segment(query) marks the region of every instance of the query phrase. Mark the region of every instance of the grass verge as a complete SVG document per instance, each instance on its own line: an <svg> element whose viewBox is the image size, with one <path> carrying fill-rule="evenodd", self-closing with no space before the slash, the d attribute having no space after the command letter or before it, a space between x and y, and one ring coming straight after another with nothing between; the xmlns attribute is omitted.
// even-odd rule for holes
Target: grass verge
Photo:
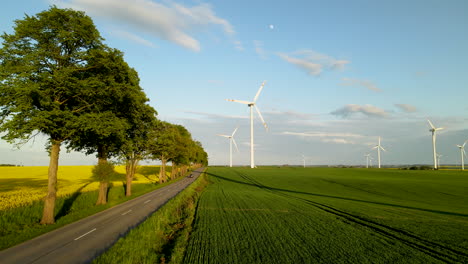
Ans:
<svg viewBox="0 0 468 264"><path fill-rule="evenodd" d="M196 181L172 199L152 215L144 222L136 228L131 230L126 236L120 239L107 251L93 261L93 264L116 263L182 263L184 255L192 228L198 201L203 190L208 183L204 172Z"/></svg>
<svg viewBox="0 0 468 264"><path fill-rule="evenodd" d="M70 195L57 198L55 209L55 215L56 223L51 225L42 225L39 223L42 216L43 205L43 201L36 201L29 205L0 211L0 250L8 248L63 226L99 212L154 190L161 188L184 178L183 176L163 184L141 183L132 185L132 195L128 197L125 196L125 188L122 186L115 186L111 185L108 192L108 201L106 205L95 205L99 191L82 192L78 191Z"/></svg>

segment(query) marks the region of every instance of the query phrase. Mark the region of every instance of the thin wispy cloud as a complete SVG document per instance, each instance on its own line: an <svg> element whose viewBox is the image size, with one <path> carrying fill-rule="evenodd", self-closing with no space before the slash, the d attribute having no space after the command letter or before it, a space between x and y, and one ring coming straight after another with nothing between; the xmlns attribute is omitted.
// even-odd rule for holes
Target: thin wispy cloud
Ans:
<svg viewBox="0 0 468 264"><path fill-rule="evenodd" d="M357 115L357 114L361 114L367 117L382 117L384 118L389 116L389 113L383 109L377 107L372 105L367 104L365 105L349 104L330 113L333 115L340 116L340 117L345 118Z"/></svg>
<svg viewBox="0 0 468 264"><path fill-rule="evenodd" d="M184 111L184 113L197 115L203 117L211 119L245 119L250 118L247 116L227 115L218 114L202 112L192 111Z"/></svg>
<svg viewBox="0 0 468 264"><path fill-rule="evenodd" d="M355 79L351 78L342 78L343 83L342 81L341 85L346 86L365 87L363 88L377 92L381 92L383 91L379 88L372 82L368 80Z"/></svg>
<svg viewBox="0 0 468 264"><path fill-rule="evenodd" d="M306 137L316 137L320 138L333 137L337 137L356 138L363 138L364 136L359 134L347 133L336 133L316 132L292 132L287 131L280 133L283 135L292 135Z"/></svg>
<svg viewBox="0 0 468 264"><path fill-rule="evenodd" d="M262 41L254 40L253 42L255 49L255 51L261 59L267 59L266 53L264 49L263 48L263 43Z"/></svg>
<svg viewBox="0 0 468 264"><path fill-rule="evenodd" d="M407 104L395 104L395 106L401 110L406 113L412 113L417 112L417 108L414 106Z"/></svg>
<svg viewBox="0 0 468 264"><path fill-rule="evenodd" d="M266 116L267 115L270 115L275 117L275 119L278 117L283 117L287 119L298 120L309 120L317 118L315 114L305 113L294 111L288 110L286 111L268 111L264 112Z"/></svg>
<svg viewBox="0 0 468 264"><path fill-rule="evenodd" d="M234 40L234 45L237 50L242 51L244 50L243 46L241 41L236 40L235 42Z"/></svg>
<svg viewBox="0 0 468 264"><path fill-rule="evenodd" d="M320 75L323 71L328 70L342 70L350 61L346 60L342 60L336 59L330 56L323 54L310 50L298 50L300 51L293 52L289 54L285 53L277 53L278 56L289 63L294 65L307 72L309 75L316 76Z"/></svg>
<svg viewBox="0 0 468 264"><path fill-rule="evenodd" d="M143 38L137 35L126 31L120 30L112 30L110 33L110 34L127 40L146 46L153 48L157 47L156 46L155 44L150 41Z"/></svg>
<svg viewBox="0 0 468 264"><path fill-rule="evenodd" d="M280 134L284 135L288 135L295 136L303 138L313 138L321 142L327 143L344 144L358 144L357 140L365 137L362 135L350 133L336 133L314 132L291 132L287 131Z"/></svg>
<svg viewBox="0 0 468 264"><path fill-rule="evenodd" d="M192 6L187 6L170 1L161 3L145 0L71 0L67 1L55 0L51 0L52 3L67 7L85 11L89 14L129 25L135 30L149 34L155 37L169 41L188 49L195 51L201 51L200 42L193 35L197 30L211 26L215 26L220 27L223 32L230 36L235 34L233 26L226 20L217 16L210 4L202 3Z"/></svg>

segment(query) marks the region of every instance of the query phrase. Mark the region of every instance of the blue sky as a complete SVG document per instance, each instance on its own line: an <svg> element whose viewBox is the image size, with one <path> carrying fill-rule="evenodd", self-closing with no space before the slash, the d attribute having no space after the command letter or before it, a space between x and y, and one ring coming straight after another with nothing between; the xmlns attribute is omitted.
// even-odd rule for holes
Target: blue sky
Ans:
<svg viewBox="0 0 468 264"><path fill-rule="evenodd" d="M431 137L426 118L447 129L438 134L437 145L443 163L459 163L460 155L456 146L468 138L468 66L468 1L436 1L212 1L88 0L22 0L4 3L0 15L0 31L12 33L13 20L38 13L52 4L83 10L92 18L109 46L122 50L128 63L139 72L142 86L161 119L186 126L207 150L211 164L228 164L228 140L215 134L229 134L239 125L236 137L241 152L234 154L234 164L249 164L249 132L248 107L224 99L252 100L262 81L268 80L257 104L271 130L266 132L257 118L255 122L256 160L258 164L301 164L301 155L307 156L307 164L364 164L366 153L377 154L371 149L377 142L377 137L382 136L382 144L388 151L382 154L382 164L431 163ZM34 144L28 144L17 150L0 140L0 163L21 163L27 165L47 165L48 159L43 148L45 138L38 138ZM93 164L96 157L62 151L61 164Z"/></svg>

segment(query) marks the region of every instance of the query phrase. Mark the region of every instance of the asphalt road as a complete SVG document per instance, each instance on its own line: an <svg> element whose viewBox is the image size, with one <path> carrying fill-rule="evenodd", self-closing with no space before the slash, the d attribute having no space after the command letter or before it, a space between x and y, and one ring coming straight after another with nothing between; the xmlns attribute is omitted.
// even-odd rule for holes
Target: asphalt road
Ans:
<svg viewBox="0 0 468 264"><path fill-rule="evenodd" d="M179 181L116 206L60 228L8 249L0 251L0 263L4 264L15 263L45 263L49 264L56 263L87 263L106 250L120 238L125 235L128 231L139 224L173 197L193 182L200 174L203 170L203 167L192 172L193 178L187 177Z"/></svg>

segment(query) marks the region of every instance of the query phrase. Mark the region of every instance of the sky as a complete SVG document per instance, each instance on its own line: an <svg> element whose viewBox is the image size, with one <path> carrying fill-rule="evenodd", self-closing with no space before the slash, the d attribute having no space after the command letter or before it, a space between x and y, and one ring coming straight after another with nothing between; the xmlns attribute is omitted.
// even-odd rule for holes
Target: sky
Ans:
<svg viewBox="0 0 468 264"><path fill-rule="evenodd" d="M432 164L432 141L427 118L442 129L437 135L437 152L441 154L441 164L460 164L460 151L456 145L468 140L468 0L449 0L376 1L372 0L292 1L197 1L105 0L17 0L3 3L0 13L0 32L13 33L14 20L46 10L51 5L85 11L93 20L108 46L122 50L130 66L138 71L142 87L150 99L150 103L158 112L159 119L183 125L192 133L192 137L203 144L212 165L224 165L229 163L229 140L216 134L230 134L238 127L235 138L240 150L233 153L233 164L246 166L250 161L250 134L249 109L246 105L225 101L231 99L252 101L262 82L267 82L256 103L270 129L265 130L256 112L254 123L256 165L302 164L302 154L306 157L306 165L361 165L366 163L365 155L370 153L376 164L377 154L375 148L379 135L386 152L382 153L381 164ZM0 140L0 162L28 165L48 165L48 158L44 148L47 137L40 136L19 148ZM60 165L96 164L96 157L61 149Z"/></svg>

